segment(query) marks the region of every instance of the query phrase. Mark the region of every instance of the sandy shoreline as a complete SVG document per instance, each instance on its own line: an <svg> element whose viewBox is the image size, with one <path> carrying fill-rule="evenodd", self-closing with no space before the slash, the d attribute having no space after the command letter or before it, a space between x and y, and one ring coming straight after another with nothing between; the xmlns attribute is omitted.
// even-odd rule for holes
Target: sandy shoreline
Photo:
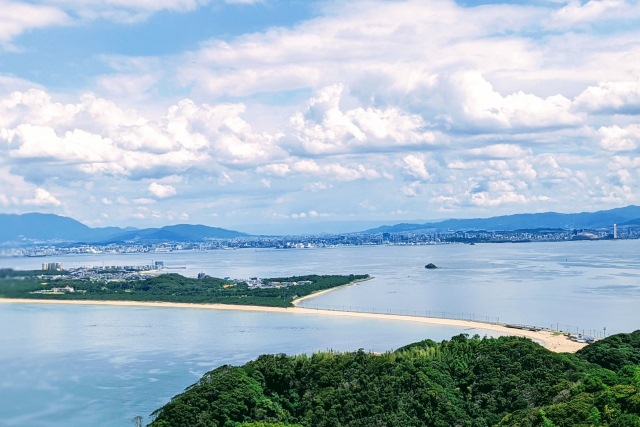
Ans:
<svg viewBox="0 0 640 427"><path fill-rule="evenodd" d="M70 300L16 299L0 298L0 304L5 303L50 304L126 306L186 308L247 311L277 313L284 313L298 315L310 315L333 316L411 322L427 324L460 327L466 330L472 329L487 330L497 332L503 335L527 337L539 343L548 349L555 352L575 352L586 345L574 342L562 335L549 331L530 331L514 329L499 325L465 320L447 319L375 313L337 311L320 309L312 309L297 307L288 308L238 305L158 302L118 301ZM472 335L474 331L467 331Z"/></svg>
<svg viewBox="0 0 640 427"><path fill-rule="evenodd" d="M310 294L305 296L294 299L292 303L296 308L299 303L305 300L314 298L321 295L340 289L346 287L354 285L374 279L371 275L370 277L362 279L358 279L348 283L340 286L334 287Z"/></svg>

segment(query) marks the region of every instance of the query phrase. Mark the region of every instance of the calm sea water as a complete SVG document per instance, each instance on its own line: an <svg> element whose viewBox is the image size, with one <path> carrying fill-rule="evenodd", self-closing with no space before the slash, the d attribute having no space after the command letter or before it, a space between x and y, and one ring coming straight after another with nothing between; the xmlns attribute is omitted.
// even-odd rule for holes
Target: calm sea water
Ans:
<svg viewBox="0 0 640 427"><path fill-rule="evenodd" d="M297 315L166 308L0 304L0 426L127 426L134 415L146 416L199 378L205 372L223 364L241 364L264 353L308 353L323 349L385 351L425 338L440 340L462 332L483 334L487 331L439 327L399 322ZM370 274L376 279L341 289L304 302L306 306L340 309L414 312L418 314L442 311L497 318L503 321L558 327L565 330L623 332L640 327L640 241L591 242L340 248L297 250L248 250L127 255L94 255L53 258L0 258L0 267L38 268L41 262L60 261L66 266L144 264L159 259L188 277L203 272L220 277L228 276L236 278L282 276L313 273ZM425 270L424 264L434 262L441 269Z"/></svg>

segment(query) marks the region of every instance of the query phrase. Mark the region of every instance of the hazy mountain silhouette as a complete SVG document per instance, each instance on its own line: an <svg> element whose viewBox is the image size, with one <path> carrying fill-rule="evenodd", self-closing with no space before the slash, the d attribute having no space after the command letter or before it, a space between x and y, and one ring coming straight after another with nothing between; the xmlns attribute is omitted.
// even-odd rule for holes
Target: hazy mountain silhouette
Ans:
<svg viewBox="0 0 640 427"><path fill-rule="evenodd" d="M630 225L640 220L640 206L628 206L621 208L592 212L565 214L552 212L529 214L518 214L485 218L463 219L452 219L436 222L432 222L421 224L411 224L403 223L366 230L365 233L374 234L388 232L445 231L449 230L454 231L473 230L504 231L545 228L558 229L576 229L608 227L614 224L623 225Z"/></svg>
<svg viewBox="0 0 640 427"><path fill-rule="evenodd" d="M112 227L98 228L91 228L71 218L51 214L29 213L20 215L10 214L0 214L0 242L15 244L39 242L100 243L155 243L172 241L179 242L194 242L217 238L224 239L248 236L248 234L237 231L202 225L181 224L162 227L141 229ZM640 206L628 206L609 210L569 214L555 213L519 214L493 217L489 218L455 219L420 224L412 223L404 223L374 228L363 232L371 234L389 232L451 231L470 230L505 231L531 229L583 229L609 227L615 223L621 226L640 226Z"/></svg>
<svg viewBox="0 0 640 427"><path fill-rule="evenodd" d="M147 242L178 241L200 241L213 238L233 238L247 235L243 233L226 229L201 225L176 225L159 228L140 229L111 227L99 228L91 228L71 218L51 214L29 213L20 215L8 214L0 214L0 242L20 242L47 241L101 243L112 242L116 243L121 242L135 241L140 243Z"/></svg>

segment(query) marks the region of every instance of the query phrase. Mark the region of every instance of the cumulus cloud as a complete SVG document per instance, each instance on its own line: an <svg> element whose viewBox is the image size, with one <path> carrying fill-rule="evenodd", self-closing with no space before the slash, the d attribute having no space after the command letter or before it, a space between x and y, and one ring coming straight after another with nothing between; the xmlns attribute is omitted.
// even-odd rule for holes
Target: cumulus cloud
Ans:
<svg viewBox="0 0 640 427"><path fill-rule="evenodd" d="M410 154L403 158L405 172L411 176L423 180L428 180L430 176L426 168L425 163L423 156Z"/></svg>
<svg viewBox="0 0 640 427"><path fill-rule="evenodd" d="M574 107L579 110L582 110L594 113L609 114L613 113L628 114L636 114L640 113L640 82L636 81L632 82L625 81L621 82L610 82L601 82L596 86L590 86L583 91L574 101Z"/></svg>
<svg viewBox="0 0 640 427"><path fill-rule="evenodd" d="M328 212L364 215L409 215L416 219L428 212L447 212L447 216L505 213L531 208L569 211L575 206L604 208L638 199L640 133L635 118L640 109L638 30L631 23L640 16L637 2L623 0L532 2L466 7L452 0L429 2L419 0L357 1L319 3L312 19L266 30L199 41L188 50L163 57L97 53L101 75L83 75L93 86L68 91L31 84L27 78L11 75L0 76L0 206L15 209L29 205L59 210L71 203L89 218L139 218L147 221L176 220L186 214L195 221L218 221L257 222L278 212L286 219L312 218L319 201ZM0 20L0 43L6 45L29 30L101 19L146 25L145 20L156 12L183 13L213 4L211 0L146 1L92 0L81 3L64 0L39 2L43 6L0 0L4 12ZM188 212L173 209L177 200L187 200ZM16 4L33 12L17 16ZM258 3L253 0L225 0L229 3ZM73 193L86 202L71 202Z"/></svg>
<svg viewBox="0 0 640 427"><path fill-rule="evenodd" d="M598 130L598 134L600 137L600 145L604 150L615 152L636 151L640 145L640 125L631 125L624 128L615 125L608 127L602 127Z"/></svg>
<svg viewBox="0 0 640 427"><path fill-rule="evenodd" d="M136 111L123 109L111 102L91 95L82 96L80 102L65 104L53 101L49 94L40 90L30 90L24 93L15 92L0 101L0 139L9 149L9 159L29 159L67 165L78 172L93 175L120 175L132 177L163 177L194 168L219 168L259 164L284 155L284 151L276 144L277 136L253 131L250 124L243 119L244 106L240 104L198 105L186 99L172 105L164 116L148 119Z"/></svg>
<svg viewBox="0 0 640 427"><path fill-rule="evenodd" d="M151 182L148 187L148 191L153 195L158 198L164 198L172 196L176 194L176 188L170 185L165 185L159 184L155 182Z"/></svg>
<svg viewBox="0 0 640 427"><path fill-rule="evenodd" d="M291 158L289 163L281 163L262 166L257 168L257 172L263 174L281 178L293 175L300 178L309 178L314 179L320 177L328 180L345 182L359 180L373 180L381 178L382 174L374 168L370 168L363 164L357 163L353 164L349 163L342 163L327 161L317 161L313 159L305 159ZM323 185L330 185L314 183L309 188L319 188Z"/></svg>
<svg viewBox="0 0 640 427"><path fill-rule="evenodd" d="M433 133L425 129L425 123L420 116L403 113L395 108L382 109L368 108L357 108L343 112L340 107L340 101L344 89L342 85L333 85L320 90L316 97L312 98L306 111L295 115L291 119L296 144L305 152L312 154L335 154L363 150L367 151L397 149L399 147L432 145L436 139Z"/></svg>
<svg viewBox="0 0 640 427"><path fill-rule="evenodd" d="M492 84L488 81L477 71L462 71L454 74L446 82L447 105L450 116L449 120L453 129L486 131L540 129L576 125L580 123L580 118L570 112L571 101L562 95L556 95L545 98L539 97L533 94L528 94L521 91L504 96L493 89Z"/></svg>
<svg viewBox="0 0 640 427"><path fill-rule="evenodd" d="M523 195L512 192L508 193L504 193L493 197L489 192L475 192L468 195L470 204L482 207L496 207L507 203L514 204L524 204L528 201Z"/></svg>
<svg viewBox="0 0 640 427"><path fill-rule="evenodd" d="M46 190L41 188L37 188L33 197L23 201L23 204L29 206L43 207L54 206L61 206L62 204L60 201Z"/></svg>

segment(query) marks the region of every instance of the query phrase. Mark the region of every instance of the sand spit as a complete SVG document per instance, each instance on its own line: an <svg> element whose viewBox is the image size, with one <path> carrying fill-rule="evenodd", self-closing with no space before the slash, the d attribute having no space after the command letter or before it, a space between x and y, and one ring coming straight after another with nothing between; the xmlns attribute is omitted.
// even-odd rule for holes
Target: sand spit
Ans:
<svg viewBox="0 0 640 427"><path fill-rule="evenodd" d="M556 332L543 330L539 331L531 331L508 328L500 324L495 324L453 319L374 313L340 311L294 307L287 308L237 305L180 303L164 302L112 301L32 299L14 299L0 298L0 303L45 304L90 305L125 306L156 307L226 310L248 311L272 313L284 313L294 315L309 315L332 316L422 323L427 324L459 327L473 334L473 329L494 331L502 335L527 337L539 343L548 349L555 352L575 352L587 344L573 342L565 336ZM318 296L320 292L307 297Z"/></svg>

